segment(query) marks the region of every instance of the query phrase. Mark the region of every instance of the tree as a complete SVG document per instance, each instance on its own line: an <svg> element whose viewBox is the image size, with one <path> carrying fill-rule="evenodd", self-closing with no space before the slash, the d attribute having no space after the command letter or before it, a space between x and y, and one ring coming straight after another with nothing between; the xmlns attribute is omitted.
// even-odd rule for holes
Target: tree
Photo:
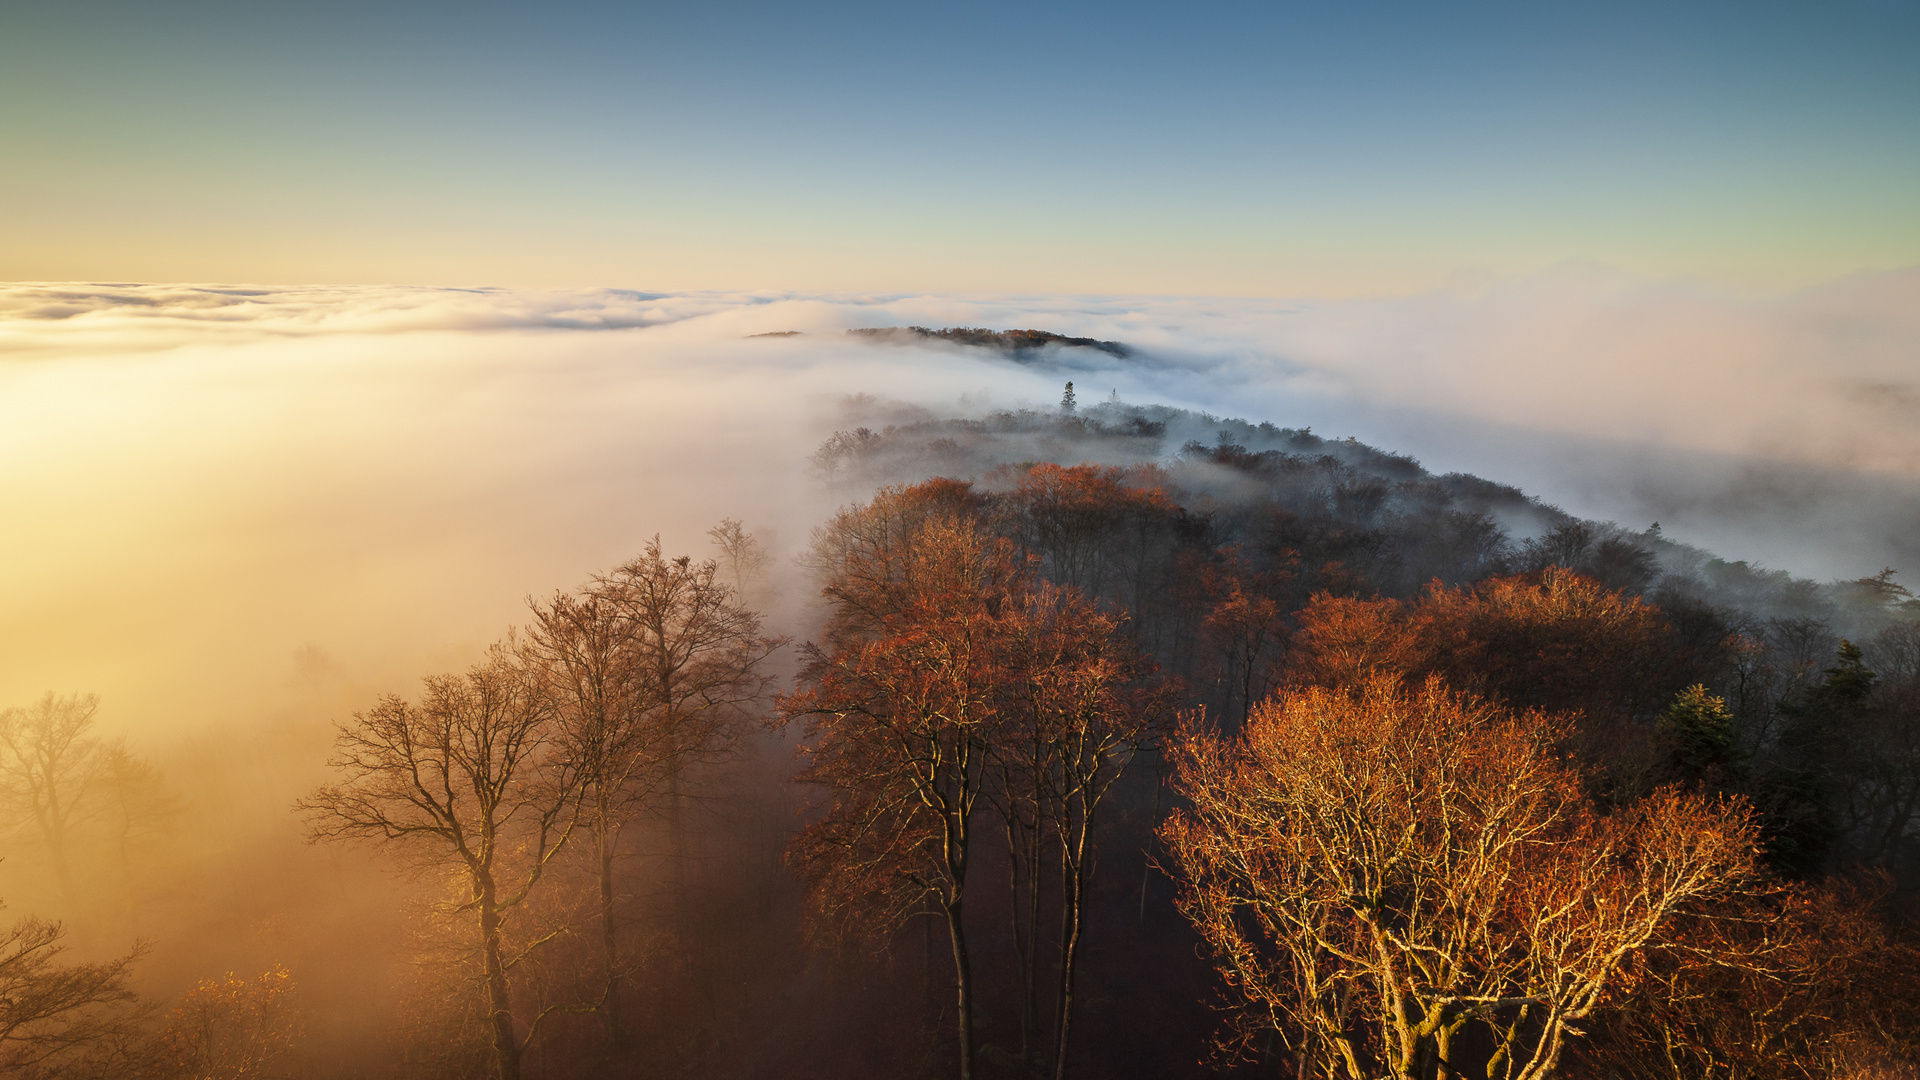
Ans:
<svg viewBox="0 0 1920 1080"><path fill-rule="evenodd" d="M302 1026L291 972L276 964L249 981L229 972L220 977L200 980L179 999L156 1038L154 1080L263 1080L276 1075L275 1065L289 1054L300 1035Z"/></svg>
<svg viewBox="0 0 1920 1080"><path fill-rule="evenodd" d="M1734 787L1744 778L1744 759L1737 742L1733 716L1727 709L1724 699L1711 694L1703 684L1695 684L1679 692L1672 704L1656 720L1657 729L1669 740L1669 765L1676 778L1685 782Z"/></svg>
<svg viewBox="0 0 1920 1080"><path fill-rule="evenodd" d="M0 934L0 1074L14 1075L82 1053L130 1029L132 1018L123 1008L135 999L128 985L132 966L145 949L140 946L120 958L101 963L61 964L64 932L61 924L28 917Z"/></svg>
<svg viewBox="0 0 1920 1080"><path fill-rule="evenodd" d="M134 883L134 850L151 848L154 840L171 830L185 811L184 803L171 792L161 772L116 741L106 744L98 778L99 799L106 830L111 837L115 856L120 868L124 909L129 923L138 928L140 907Z"/></svg>
<svg viewBox="0 0 1920 1080"><path fill-rule="evenodd" d="M1272 651L1285 647L1287 632L1280 603L1271 595L1292 576L1285 568L1258 570L1251 565L1239 545L1232 545L1222 551L1218 562L1207 562L1201 569L1199 583L1210 607L1201 624L1203 637L1215 648L1220 675L1226 689L1221 705L1221 716L1232 717L1238 704L1237 722L1244 723L1255 702L1264 695Z"/></svg>
<svg viewBox="0 0 1920 1080"><path fill-rule="evenodd" d="M532 607L534 619L524 654L539 667L554 698L560 745L580 777L582 819L594 848L602 956L607 973L606 1016L610 1037L617 1047L627 1042L619 993L626 965L619 945L615 861L622 829L645 809L664 809L674 832L676 882L684 888L684 842L680 827L681 776L690 765L723 757L733 746L746 710L765 696L768 682L761 665L784 640L760 635L759 615L736 604L732 588L717 581L717 563L664 558L657 536L641 555L572 597L563 593Z"/></svg>
<svg viewBox="0 0 1920 1080"><path fill-rule="evenodd" d="M1124 469L1086 464L1070 466L1041 463L1003 474L1018 480L1013 490L1000 498L1000 520L1017 543L1041 558L1041 572L1053 582L1074 587L1090 597L1129 610L1138 610L1146 593L1156 542L1177 509L1164 491L1165 476L1151 467Z"/></svg>
<svg viewBox="0 0 1920 1080"><path fill-rule="evenodd" d="M741 521L726 517L720 524L708 530L707 534L720 552L736 598L745 597L750 584L756 583L764 576L769 559L759 540L745 529Z"/></svg>
<svg viewBox="0 0 1920 1080"><path fill-rule="evenodd" d="M1476 1076L1531 1080L1552 1075L1567 1040L1603 1005L1626 963L1687 905L1732 891L1752 873L1756 833L1741 805L1669 788L1605 815L1585 800L1579 776L1551 749L1566 725L1540 713L1519 713L1449 689L1436 678L1412 688L1384 675L1352 690L1311 687L1263 703L1237 740L1190 725L1175 742L1175 788L1192 803L1162 829L1182 886L1181 906L1212 947L1227 980L1244 1000L1243 1031L1278 1030L1295 1056L1299 1076L1421 1080Z"/></svg>
<svg viewBox="0 0 1920 1080"><path fill-rule="evenodd" d="M1003 628L1002 692L1006 699L989 749L1006 780L1000 805L1012 824L1030 819L1033 839L1050 832L1058 852L1061 908L1053 1040L1055 1080L1063 1080L1068 1068L1078 957L1086 924L1094 861L1093 835L1103 802L1168 707L1167 688L1149 681L1153 666L1121 631L1123 618L1096 610L1077 590L1041 582L1026 588ZM1038 843L1026 845L1030 912L1038 908ZM1032 973L1029 966L1024 986L1031 1009ZM1030 957L1036 920L1029 920L1027 949ZM1023 796L1034 801L1023 813Z"/></svg>
<svg viewBox="0 0 1920 1080"><path fill-rule="evenodd" d="M1890 932L1882 912L1892 884L1883 875L1809 885L1761 882L1739 894L1682 911L1630 965L1624 994L1576 1054L1604 1074L1675 1080L1734 1080L1741 1077L1793 1077L1809 1080L1912 1075L1908 1071L1860 1066L1893 1061L1912 1062L1920 1051L1920 945Z"/></svg>
<svg viewBox="0 0 1920 1080"><path fill-rule="evenodd" d="M529 896L572 833L580 786L579 768L558 754L550 695L534 670L519 662L511 648L496 647L488 659L460 675L429 676L417 705L392 694L339 728L331 766L345 775L340 783L321 787L295 806L308 816L311 840L366 839L395 844L425 867L453 871L466 893L455 909L473 914L473 945L479 956L498 1080L519 1080L521 1053L539 1025L561 1005L548 1005L523 1025L515 1017L508 983L511 969L553 934L542 935L512 956L504 946L503 927Z"/></svg>
<svg viewBox="0 0 1920 1080"><path fill-rule="evenodd" d="M629 821L635 805L656 791L662 779L658 732L647 725L639 657L629 628L604 590L590 589L579 595L557 594L547 602L531 604L533 620L526 639L525 655L542 669L544 681L553 694L559 750L574 765L581 784L581 820L588 833L598 888L599 933L606 988L604 1015L610 1042L621 1048L627 1041L620 991L625 972L617 931L615 860L621 828Z"/></svg>
<svg viewBox="0 0 1920 1080"><path fill-rule="evenodd" d="M737 603L735 591L719 579L717 562L694 562L689 556L665 557L657 535L640 555L594 581L593 592L605 598L631 650L638 711L629 721L624 747L601 763L614 771L591 779L591 792L613 791L628 807L658 788L672 843L678 917L682 934L687 930L686 844L684 829L684 782L689 769L733 754L751 712L766 699L772 681L761 666L787 639L762 635L759 614Z"/></svg>
<svg viewBox="0 0 1920 1080"><path fill-rule="evenodd" d="M89 734L99 702L93 694L57 696L50 691L32 707L6 709L0 716L0 796L12 813L33 822L47 850L58 881L69 903L77 901L71 869L71 847L75 830L98 809L96 797L108 759L107 746Z"/></svg>
<svg viewBox="0 0 1920 1080"><path fill-rule="evenodd" d="M1843 638L1822 681L1779 703L1784 722L1775 747L1778 759L1765 781L1761 798L1769 813L1769 856L1774 866L1790 876L1807 878L1828 869L1844 849L1856 796L1853 783L1872 709L1869 699L1879 676L1865 665L1863 650Z"/></svg>
<svg viewBox="0 0 1920 1080"><path fill-rule="evenodd" d="M806 723L804 779L824 787L825 811L792 846L819 913L835 924L890 927L915 914L928 913L946 923L955 961L962 1074L973 1070L973 973L965 913L978 807L991 804L1005 824L1010 854L1011 920L1020 970L1022 1057L1033 1063L1038 1022L1037 961L1042 883L1049 857L1056 862L1061 902L1050 1071L1061 1077L1067 1068L1078 952L1083 938L1093 869L1093 836L1104 799L1165 707L1165 696L1119 614L1101 611L1078 589L1041 580L1038 560L985 528L986 509L966 485L939 481L880 493L869 506L840 514L815 545L832 611L820 646L810 646L799 690L780 701L782 718Z"/></svg>
<svg viewBox="0 0 1920 1080"><path fill-rule="evenodd" d="M892 926L929 905L947 928L955 966L960 1076L970 1080L974 1066L974 987L965 915L976 811L988 776L1002 673L994 655L998 621L1014 609L1025 563L1008 543L985 535L969 517L921 514L930 492L884 493L854 521L843 515L821 545L842 564L824 591L833 607L822 648L810 646L799 689L778 701L782 720L805 722L803 781L819 785L827 796L822 815L790 847L820 914L831 923Z"/></svg>
<svg viewBox="0 0 1920 1080"><path fill-rule="evenodd" d="M1570 733L1572 745L1589 764L1601 766L1588 775L1595 788L1627 800L1647 792L1657 766L1646 723L1696 674L1660 609L1575 571L1553 566L1536 574L1496 577L1455 589L1435 581L1417 600L1350 600L1318 593L1300 613L1287 664L1293 681L1328 686L1350 685L1375 673L1391 673L1414 685L1432 674L1512 708L1533 708L1579 715Z"/></svg>

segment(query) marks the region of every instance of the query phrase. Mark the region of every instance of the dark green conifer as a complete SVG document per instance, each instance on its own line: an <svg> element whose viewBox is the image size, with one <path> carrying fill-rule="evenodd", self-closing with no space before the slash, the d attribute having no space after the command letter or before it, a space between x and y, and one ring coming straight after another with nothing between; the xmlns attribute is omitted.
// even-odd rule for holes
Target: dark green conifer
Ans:
<svg viewBox="0 0 1920 1080"><path fill-rule="evenodd" d="M1746 755L1739 749L1734 728L1734 720L1723 699L1710 693L1703 684L1695 684L1681 691L1670 706L1657 718L1657 726L1671 741L1670 766L1677 777L1688 783L1732 787L1744 780Z"/></svg>

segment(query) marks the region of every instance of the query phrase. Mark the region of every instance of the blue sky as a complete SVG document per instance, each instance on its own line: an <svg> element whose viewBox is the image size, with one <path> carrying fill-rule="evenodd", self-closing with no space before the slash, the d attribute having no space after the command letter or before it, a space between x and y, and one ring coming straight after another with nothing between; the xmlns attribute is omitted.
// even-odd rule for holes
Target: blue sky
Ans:
<svg viewBox="0 0 1920 1080"><path fill-rule="evenodd" d="M1796 288L1852 272L1920 263L1920 6L1912 3L1428 4L950 4L452 5L33 2L0 12L0 124L11 160L0 181L0 278L629 286L633 287L1343 295L1415 291L1474 274L1518 275L1569 262L1760 289Z"/></svg>

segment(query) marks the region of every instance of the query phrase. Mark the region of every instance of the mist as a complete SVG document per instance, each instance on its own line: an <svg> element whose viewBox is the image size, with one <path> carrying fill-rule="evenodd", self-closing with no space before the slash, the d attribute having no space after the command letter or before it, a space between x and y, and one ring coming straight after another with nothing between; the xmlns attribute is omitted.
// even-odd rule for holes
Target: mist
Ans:
<svg viewBox="0 0 1920 1080"><path fill-rule="evenodd" d="M773 557L771 584L754 598L775 632L814 633L809 583L793 564L813 529L858 492L826 483L809 456L832 433L859 424L1053 405L1070 379L1084 404L1115 397L1350 437L1417 458L1433 473L1476 472L1576 514L1642 528L1656 519L1671 538L1818 579L1920 567L1920 270L1861 276L1785 297L1755 298L1570 268L1533 279L1474 283L1423 296L1342 301L635 293L630 291L16 284L0 291L0 620L0 705L26 704L48 691L99 694L98 728L159 765L197 823L190 838L152 848L127 879L170 884L140 907L101 895L68 910L22 842L0 869L0 891L16 914L39 909L71 920L83 956L124 950L130 931L154 940L143 985L161 999L208 973L285 962L302 972L322 1013L344 1028L385 999L360 991L365 971L391 968L400 930L392 874L370 853L306 848L288 804L325 778L331 725L387 692L412 693L422 675L465 668L542 598L622 562L657 533L669 554L713 555L705 532L724 517L741 520ZM907 325L1041 329L1123 343L1127 356L1067 347L1013 355L928 341L850 339L847 329ZM746 775L773 792L787 764L778 760Z"/></svg>
<svg viewBox="0 0 1920 1080"><path fill-rule="evenodd" d="M572 585L659 533L674 550L702 549L707 526L737 516L789 554L834 501L807 472L807 453L842 422L844 396L861 393L957 414L1055 401L1063 379L1076 379L1086 402L1109 394L1348 436L1418 458L1434 472L1468 471L1517 486L1572 513L1639 526L1658 519L1670 536L1808 576L1847 577L1915 565L1920 507L1920 392L1912 349L1920 334L1920 271L1860 277L1768 302L1575 270L1411 298L1337 302L638 294L619 291L17 286L0 293L0 496L7 504L3 699L24 700L49 687L90 688L113 702L101 723L128 734L246 718L315 670L385 686L471 655L517 617L524 597ZM1067 348L1016 364L977 349L852 345L841 329L911 324L1039 327L1127 343L1131 358Z"/></svg>

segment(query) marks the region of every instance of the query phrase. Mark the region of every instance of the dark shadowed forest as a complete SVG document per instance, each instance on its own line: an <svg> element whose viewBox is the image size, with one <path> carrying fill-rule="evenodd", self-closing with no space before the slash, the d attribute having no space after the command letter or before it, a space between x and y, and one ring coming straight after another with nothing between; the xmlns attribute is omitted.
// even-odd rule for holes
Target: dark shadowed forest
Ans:
<svg viewBox="0 0 1920 1080"><path fill-rule="evenodd" d="M1893 571L1826 583L1718 557L1645 525L1579 520L1512 487L1308 431L1074 395L1058 406L963 420L863 397L811 463L842 506L791 560L731 518L696 552L635 536L631 560L537 597L491 649L403 687L351 686L320 652L299 657L299 707L255 732L217 732L143 757L95 730L104 702L75 687L9 707L0 721L0 793L11 894L0 949L0 1075L58 1078L1082 1077L1469 1080L1916 1077L1920 1043L1920 605ZM1085 340L941 330L936 336L1015 352Z"/></svg>

